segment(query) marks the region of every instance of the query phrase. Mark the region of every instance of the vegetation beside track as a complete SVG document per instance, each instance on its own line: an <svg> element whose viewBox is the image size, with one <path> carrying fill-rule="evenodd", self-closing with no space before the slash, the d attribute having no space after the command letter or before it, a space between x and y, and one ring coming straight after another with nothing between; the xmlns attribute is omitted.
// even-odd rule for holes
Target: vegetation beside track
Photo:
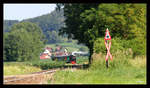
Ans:
<svg viewBox="0 0 150 88"><path fill-rule="evenodd" d="M26 74L34 72L37 72L43 70L55 68L60 68L66 65L66 66L70 64L66 64L65 61L53 61L50 59L46 59L44 60L37 60L33 61L19 62L4 62L4 73L5 77L7 75L13 75ZM77 64L84 64L88 62L88 57L79 56L81 57L77 57Z"/></svg>
<svg viewBox="0 0 150 88"><path fill-rule="evenodd" d="M3 69L4 74L3 72L4 76L13 75L27 74L29 73L41 71L43 69L33 66L29 65L23 62L4 62L4 69L3 67L4 71Z"/></svg>
<svg viewBox="0 0 150 88"><path fill-rule="evenodd" d="M106 68L105 63L105 55L97 54L96 54L92 57L95 58L95 59L93 63L90 67L90 68L82 70L71 70L71 69L64 71L59 71L55 73L53 83L56 84L91 84L146 84L146 57L144 56L140 56L130 59L129 58L129 57L124 56L120 54L120 55L114 57L113 61L110 61L109 59L109 68Z"/></svg>

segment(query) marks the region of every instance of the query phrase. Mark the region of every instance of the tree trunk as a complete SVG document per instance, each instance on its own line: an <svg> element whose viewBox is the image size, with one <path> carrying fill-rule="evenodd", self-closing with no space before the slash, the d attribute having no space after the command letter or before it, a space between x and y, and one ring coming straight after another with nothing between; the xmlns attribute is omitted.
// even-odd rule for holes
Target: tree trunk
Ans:
<svg viewBox="0 0 150 88"><path fill-rule="evenodd" d="M89 58L89 65L92 64L93 58L92 57L93 51L93 47L90 47L89 50L90 55Z"/></svg>

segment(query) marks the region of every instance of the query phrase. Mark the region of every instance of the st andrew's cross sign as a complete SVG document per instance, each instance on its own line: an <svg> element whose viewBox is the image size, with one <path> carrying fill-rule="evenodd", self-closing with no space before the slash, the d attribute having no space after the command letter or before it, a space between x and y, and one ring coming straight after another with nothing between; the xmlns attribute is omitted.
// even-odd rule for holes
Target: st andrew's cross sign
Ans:
<svg viewBox="0 0 150 88"><path fill-rule="evenodd" d="M107 54L105 58L106 62L106 66L108 67L108 57L110 56L111 61L112 60L112 56L110 52L111 42L111 38L108 28L106 30L104 41L105 39L105 45L107 50ZM107 43L108 43L108 40L110 40L109 42L109 46Z"/></svg>

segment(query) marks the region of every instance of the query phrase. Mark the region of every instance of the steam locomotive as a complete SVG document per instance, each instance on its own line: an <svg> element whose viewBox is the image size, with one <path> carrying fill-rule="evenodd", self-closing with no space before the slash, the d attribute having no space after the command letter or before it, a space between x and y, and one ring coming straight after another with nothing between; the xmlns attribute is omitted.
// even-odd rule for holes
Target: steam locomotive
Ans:
<svg viewBox="0 0 150 88"><path fill-rule="evenodd" d="M76 56L71 54L67 52L67 49L59 49L59 47L56 47L55 53L52 49L53 48L46 47L44 52L40 54L40 59L47 59L51 58L53 61L57 61L55 60L60 61L65 61L67 63L76 64Z"/></svg>

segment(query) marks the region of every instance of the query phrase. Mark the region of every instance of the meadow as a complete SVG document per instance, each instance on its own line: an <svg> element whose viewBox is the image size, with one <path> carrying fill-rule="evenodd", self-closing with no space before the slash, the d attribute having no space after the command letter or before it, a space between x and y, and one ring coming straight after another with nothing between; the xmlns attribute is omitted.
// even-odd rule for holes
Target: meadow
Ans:
<svg viewBox="0 0 150 88"><path fill-rule="evenodd" d="M93 64L89 67L91 68L78 70L69 69L65 71L60 71L56 72L52 81L49 80L49 83L52 84L146 84L146 56L138 56L132 59L126 56L121 54L116 56L114 56L113 61L109 60L109 68L106 67L105 62L105 55L99 54L94 54L93 57Z"/></svg>
<svg viewBox="0 0 150 88"><path fill-rule="evenodd" d="M23 62L4 62L4 67L3 65L4 71L3 69L4 73L5 76L10 75L15 75L26 74L34 72L37 72L43 70L54 68L58 68L63 67L66 63L63 61L53 61L50 59L40 60L40 58L39 58L36 60L29 61ZM57 45L61 45L62 46L67 48L69 52L76 51L80 50L79 49L79 48L84 47L86 46L75 44L77 43L58 43ZM77 57L77 64L82 64L86 62L87 64L88 60L88 57L84 57L80 56L82 57ZM57 44L49 44L44 47L48 47L47 46L54 48L52 49L55 49L56 45Z"/></svg>
<svg viewBox="0 0 150 88"><path fill-rule="evenodd" d="M24 62L4 62L3 71L4 76L13 75L27 74L29 73L41 71L42 69L38 67L32 66Z"/></svg>
<svg viewBox="0 0 150 88"><path fill-rule="evenodd" d="M50 69L55 68L60 68L66 65L69 65L64 62L66 61L52 61L52 59L48 59L42 60L38 59L40 60L36 60L31 62L32 61L20 62L4 62L4 75L6 76L11 75L15 75L28 74L34 72L38 72L38 71ZM88 57L80 56L81 57L77 57L77 64L83 64L88 63Z"/></svg>
<svg viewBox="0 0 150 88"><path fill-rule="evenodd" d="M81 69L75 70L71 68L67 69L69 70L62 71L58 71L54 74L53 79L54 80L48 80L48 83L51 84L145 84L147 83L146 78L147 78L146 73L146 56L140 56L132 57L129 53L131 52L125 51L126 52L118 51L114 54L113 52L113 58L112 62L109 58L109 68L106 68L105 58L105 54L99 53L95 53L92 55L93 61L90 67L86 69ZM4 62L4 76L11 75L28 74L33 72L37 72L43 70L54 68L58 68L62 67L67 64L63 61L52 61L51 59L41 60L40 59L35 61L19 62ZM88 57L83 56L79 56L78 58L77 56L77 64L83 64L88 63ZM72 47L71 43L66 46L66 47L75 48L69 50L71 51L75 49L76 49L77 51L80 46ZM52 46L54 49L55 45L55 44L51 45L46 45L48 46ZM65 43L64 46L66 45Z"/></svg>

